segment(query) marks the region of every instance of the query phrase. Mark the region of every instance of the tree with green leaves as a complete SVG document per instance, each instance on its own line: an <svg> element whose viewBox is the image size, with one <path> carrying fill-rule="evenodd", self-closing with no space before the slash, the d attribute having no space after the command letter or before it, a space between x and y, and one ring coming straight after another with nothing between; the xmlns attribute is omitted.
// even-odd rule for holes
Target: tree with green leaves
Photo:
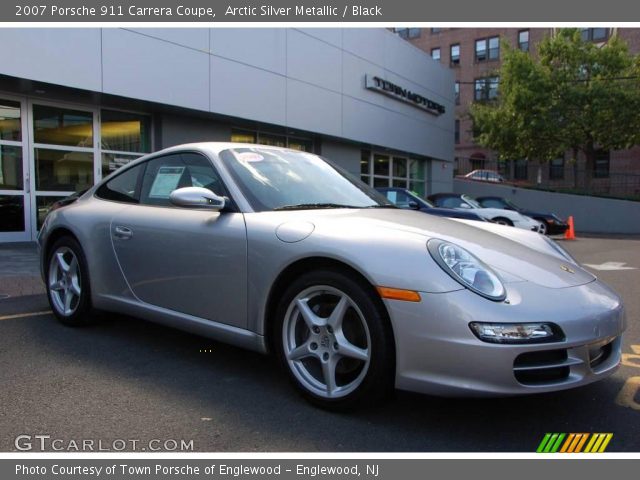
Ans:
<svg viewBox="0 0 640 480"><path fill-rule="evenodd" d="M569 150L575 159L581 152L586 160L586 181L590 182L598 149L609 150L626 149L640 143L640 55L630 55L626 43L614 35L604 46L582 41L579 29L560 29L539 43L537 58L504 44L504 60L499 72L499 94L495 100L474 103L470 110L476 142L495 151L501 160L520 159L547 161L557 158Z"/></svg>

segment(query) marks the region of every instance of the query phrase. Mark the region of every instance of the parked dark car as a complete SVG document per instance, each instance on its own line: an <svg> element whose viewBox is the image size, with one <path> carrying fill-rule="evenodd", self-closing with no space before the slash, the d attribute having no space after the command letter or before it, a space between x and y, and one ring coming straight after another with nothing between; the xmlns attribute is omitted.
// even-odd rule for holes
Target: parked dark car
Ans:
<svg viewBox="0 0 640 480"><path fill-rule="evenodd" d="M412 209L427 213L432 215L453 218L481 221L487 220L472 212L462 211L443 208L438 208L429 201L422 198L410 191L403 188L390 187L388 188L376 188L379 192L386 196L386 198L397 206L404 209Z"/></svg>
<svg viewBox="0 0 640 480"><path fill-rule="evenodd" d="M509 200L501 197L493 196L482 196L475 199L484 207L489 208L498 208L508 210L513 210L530 217L542 223L543 230L539 232L550 235L557 235L564 234L568 227L568 224L553 213L544 213L521 208Z"/></svg>

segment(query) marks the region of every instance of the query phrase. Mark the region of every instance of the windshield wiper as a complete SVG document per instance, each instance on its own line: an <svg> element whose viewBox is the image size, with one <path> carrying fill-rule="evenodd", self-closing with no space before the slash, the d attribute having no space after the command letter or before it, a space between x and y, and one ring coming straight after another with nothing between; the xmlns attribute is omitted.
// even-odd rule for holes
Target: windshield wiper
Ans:
<svg viewBox="0 0 640 480"><path fill-rule="evenodd" d="M373 205L365 207L360 207L362 208L375 209L395 209L400 208L395 205L391 204L383 204L379 205Z"/></svg>
<svg viewBox="0 0 640 480"><path fill-rule="evenodd" d="M316 209L320 209L343 208L365 208L358 206L348 205L333 203L304 203L298 204L286 205L274 208L273 211L284 210L293 210Z"/></svg>

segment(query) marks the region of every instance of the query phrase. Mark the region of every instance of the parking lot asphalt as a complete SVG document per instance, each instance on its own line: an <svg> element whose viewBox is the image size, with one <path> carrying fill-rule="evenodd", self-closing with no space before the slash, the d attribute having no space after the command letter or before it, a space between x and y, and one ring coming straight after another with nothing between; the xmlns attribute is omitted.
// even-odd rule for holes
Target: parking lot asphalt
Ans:
<svg viewBox="0 0 640 480"><path fill-rule="evenodd" d="M640 452L640 239L582 238L562 245L624 298L629 325L624 339L624 363L615 375L599 383L566 392L513 398L485 399L445 399L402 392L384 406L343 414L328 413L308 405L292 389L274 359L153 324L123 316L108 315L95 326L77 329L61 326L50 313L44 294L0 299L0 451L16 451L14 440L18 435L50 435L63 448L69 448L70 441L96 440L111 449L116 439L128 441L126 449L130 451L133 439L141 452L150 440L193 440L193 450L218 452L241 451L398 451L421 452L454 451L533 452L546 432L586 433L609 432L615 434L607 450Z"/></svg>

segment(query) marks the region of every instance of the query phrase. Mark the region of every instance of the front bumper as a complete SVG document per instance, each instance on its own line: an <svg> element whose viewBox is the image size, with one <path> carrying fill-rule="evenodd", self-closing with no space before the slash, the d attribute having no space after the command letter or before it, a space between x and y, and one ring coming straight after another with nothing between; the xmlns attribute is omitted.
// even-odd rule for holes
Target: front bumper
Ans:
<svg viewBox="0 0 640 480"><path fill-rule="evenodd" d="M396 387L400 389L445 396L487 396L527 394L567 389L588 384L611 375L619 365L621 354L621 335L625 327L624 309L618 296L605 285L595 281L583 286L558 289L550 289L527 282L510 283L506 285L509 303L487 300L465 289L443 294L421 293L422 301L415 303L386 300L394 330L396 345ZM560 326L566 337L565 341L551 343L511 345L486 343L480 340L472 333L468 325L472 321L498 323L551 322Z"/></svg>
<svg viewBox="0 0 640 480"><path fill-rule="evenodd" d="M546 232L550 235L561 235L565 233L568 228L568 224L564 222L557 222L557 221L553 223L548 222L548 232Z"/></svg>

